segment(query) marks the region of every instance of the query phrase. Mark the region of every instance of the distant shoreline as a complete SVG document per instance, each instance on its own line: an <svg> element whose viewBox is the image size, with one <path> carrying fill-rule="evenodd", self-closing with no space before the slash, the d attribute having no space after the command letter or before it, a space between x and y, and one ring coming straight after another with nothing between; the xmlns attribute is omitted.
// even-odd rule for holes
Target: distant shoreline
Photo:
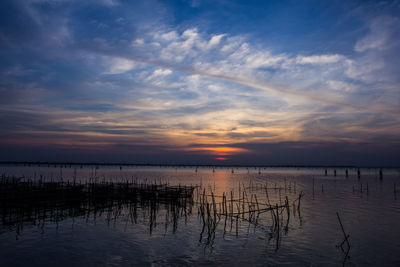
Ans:
<svg viewBox="0 0 400 267"><path fill-rule="evenodd" d="M158 163L133 163L103 162L64 162L30 161L0 161L0 165L45 165L64 166L68 165L79 166L116 166L157 167L199 167L220 168L218 167L227 168L355 168L374 169L379 168L392 169L396 169L400 168L399 166L369 166L359 165L361 166L353 165L256 165L234 164L186 164Z"/></svg>

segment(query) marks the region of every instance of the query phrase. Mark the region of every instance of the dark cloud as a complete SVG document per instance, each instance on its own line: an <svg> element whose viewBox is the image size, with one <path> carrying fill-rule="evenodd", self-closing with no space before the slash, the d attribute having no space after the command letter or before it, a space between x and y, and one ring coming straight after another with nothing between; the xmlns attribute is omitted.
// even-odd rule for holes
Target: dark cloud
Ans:
<svg viewBox="0 0 400 267"><path fill-rule="evenodd" d="M257 131L253 132L245 133L234 132L230 132L226 135L234 139L239 138L251 138L264 137L262 138L268 137L272 137L277 136L277 134L265 131Z"/></svg>
<svg viewBox="0 0 400 267"><path fill-rule="evenodd" d="M218 136L218 134L216 133L195 133L195 135L199 136L214 137Z"/></svg>

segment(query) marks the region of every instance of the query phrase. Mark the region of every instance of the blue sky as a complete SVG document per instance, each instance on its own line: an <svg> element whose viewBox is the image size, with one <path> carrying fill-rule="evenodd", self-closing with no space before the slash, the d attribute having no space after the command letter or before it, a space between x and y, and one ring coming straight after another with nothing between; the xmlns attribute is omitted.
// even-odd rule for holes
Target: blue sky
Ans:
<svg viewBox="0 0 400 267"><path fill-rule="evenodd" d="M399 79L400 41L400 1L133 1L111 0L93 1L55 0L15 0L0 2L0 112L1 160L115 161L149 163L323 164L397 165L396 154L400 153L400 83Z"/></svg>

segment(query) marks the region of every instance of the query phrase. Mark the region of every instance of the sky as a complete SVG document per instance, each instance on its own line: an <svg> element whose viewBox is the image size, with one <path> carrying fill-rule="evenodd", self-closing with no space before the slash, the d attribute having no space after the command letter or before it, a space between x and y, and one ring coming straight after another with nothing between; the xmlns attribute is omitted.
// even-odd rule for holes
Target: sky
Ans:
<svg viewBox="0 0 400 267"><path fill-rule="evenodd" d="M67 0L2 0L0 7L0 161L53 161L175 164L305 165L399 166L400 136L400 1L267 1L183 0L179 1Z"/></svg>

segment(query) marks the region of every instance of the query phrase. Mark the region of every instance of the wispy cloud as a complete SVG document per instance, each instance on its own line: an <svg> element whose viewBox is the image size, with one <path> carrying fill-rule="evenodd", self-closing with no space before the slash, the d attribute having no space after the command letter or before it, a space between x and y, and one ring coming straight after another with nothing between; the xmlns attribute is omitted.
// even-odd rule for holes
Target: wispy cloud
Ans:
<svg viewBox="0 0 400 267"><path fill-rule="evenodd" d="M148 40L141 39L141 47L148 47L147 52L153 56L146 57L138 54L137 49L125 49L121 53L118 48L87 47L83 49L99 54L146 64L155 68L160 67L186 74L199 75L209 78L216 79L281 94L314 102L368 112L389 113L393 112L389 105L359 105L338 90L339 81L335 83L335 79L343 80L359 78L361 79L352 81L352 91L357 91L365 75L369 75L371 71L365 68L355 70L355 66L363 64L356 59L350 59L343 55L333 54L307 56L283 54L274 55L267 50L254 49L240 37L227 38L216 46L211 47L207 45L215 36L210 39L201 36L196 29L189 29L179 34L174 31L163 33L158 32L147 34ZM229 52L225 51L227 46L236 47ZM348 85L344 91L350 91ZM161 39L163 43L156 42ZM148 79L154 77L149 75ZM327 83L326 79L332 81ZM154 48L154 43L158 43ZM342 82L342 87L346 83Z"/></svg>

